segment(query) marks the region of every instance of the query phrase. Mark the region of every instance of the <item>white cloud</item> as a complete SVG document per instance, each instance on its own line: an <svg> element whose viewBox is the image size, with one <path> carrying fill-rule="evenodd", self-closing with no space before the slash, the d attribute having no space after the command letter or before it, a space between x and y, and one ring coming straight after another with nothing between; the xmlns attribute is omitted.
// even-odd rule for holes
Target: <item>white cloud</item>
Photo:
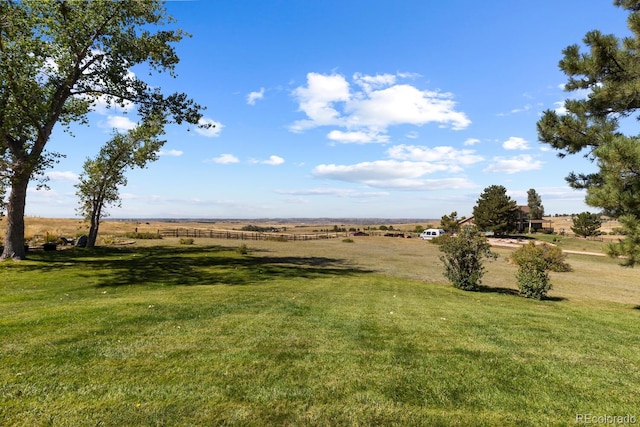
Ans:
<svg viewBox="0 0 640 427"><path fill-rule="evenodd" d="M504 141L502 145L504 149L509 150L527 150L531 148L528 143L525 139L518 137L510 137L508 140Z"/></svg>
<svg viewBox="0 0 640 427"><path fill-rule="evenodd" d="M285 160L281 157L275 155L271 155L268 160L262 161L261 163L269 165L274 165L272 166L279 165L285 163Z"/></svg>
<svg viewBox="0 0 640 427"><path fill-rule="evenodd" d="M517 113L529 111L532 107L530 104L526 104L528 105L525 105L521 108L517 108L510 111L515 114Z"/></svg>
<svg viewBox="0 0 640 427"><path fill-rule="evenodd" d="M567 110L565 106L565 102L563 101L556 101L558 102L554 102L554 110L556 114L561 115L565 115L567 114Z"/></svg>
<svg viewBox="0 0 640 427"><path fill-rule="evenodd" d="M394 188L404 190L422 190L470 188L476 188L475 184L466 178L462 177L431 179L424 179L425 175L437 173L457 173L463 171L463 167L483 161L483 157L476 154L475 150L467 149L461 150L446 146L433 147L406 145L402 144L387 149L388 160L371 161L348 165L322 164L315 167L312 172L315 177L362 184L378 188Z"/></svg>
<svg viewBox="0 0 640 427"><path fill-rule="evenodd" d="M392 74L379 74L375 76L364 75L360 73L355 73L353 77L354 82L363 89L367 93L372 91L372 90L381 88L392 85L396 83L396 76Z"/></svg>
<svg viewBox="0 0 640 427"><path fill-rule="evenodd" d="M220 134L224 126L223 124L212 119L206 118L201 118L199 121L199 125L210 125L209 128L196 127L195 131L199 134L206 137L218 137Z"/></svg>
<svg viewBox="0 0 640 427"><path fill-rule="evenodd" d="M467 138L463 143L464 146L472 146L477 144L481 142L479 139L475 138Z"/></svg>
<svg viewBox="0 0 640 427"><path fill-rule="evenodd" d="M323 164L316 166L313 170L314 175L320 177L352 182L359 182L363 183L376 182L392 179L411 178L417 178L423 175L446 170L447 166L437 165L426 162L396 161L398 160L377 160L379 161L365 162L352 165L347 165Z"/></svg>
<svg viewBox="0 0 640 427"><path fill-rule="evenodd" d="M212 159L213 162L219 164L227 164L238 163L239 159L235 156L231 154L221 154L221 155L217 157Z"/></svg>
<svg viewBox="0 0 640 427"><path fill-rule="evenodd" d="M471 123L464 113L454 111L455 103L451 100L452 94L429 91L422 91L413 86L406 85L396 85L369 93L368 97L360 99L357 97L352 100L347 107L346 112L349 113L348 123L352 126L381 127L385 129L389 126L404 124L422 125L433 122L443 125L450 125L454 130L464 129Z"/></svg>
<svg viewBox="0 0 640 427"><path fill-rule="evenodd" d="M416 162L425 162L438 163L443 165L447 165L450 171L461 171L460 165L469 165L483 161L484 157L475 154L475 150L468 149L458 150L449 146L441 146L433 147L406 145L402 144L390 148L387 153L392 159L403 160L408 160Z"/></svg>
<svg viewBox="0 0 640 427"><path fill-rule="evenodd" d="M315 188L317 189L295 190L277 190L276 192L280 194L298 196L335 196L343 198L370 198L388 196L389 192L362 192L350 189L324 188Z"/></svg>
<svg viewBox="0 0 640 427"><path fill-rule="evenodd" d="M115 112L127 113L131 111L135 108L135 104L128 100L116 99L110 99L105 95L99 95L94 101L94 112L103 115L107 115L112 114Z"/></svg>
<svg viewBox="0 0 640 427"><path fill-rule="evenodd" d="M521 155L511 158L499 157L495 157L492 164L482 171L484 172L501 173L511 174L528 171L541 169L543 162L539 160L535 160L531 155Z"/></svg>
<svg viewBox="0 0 640 427"><path fill-rule="evenodd" d="M389 138L388 135L372 132L357 131L349 132L345 132L338 130L332 130L327 136L330 140L342 143L358 143L360 144L373 142L377 143L381 143L388 142Z"/></svg>
<svg viewBox="0 0 640 427"><path fill-rule="evenodd" d="M345 102L350 99L349 86L348 82L341 75L324 75L316 73L309 73L307 76L307 87L297 87L292 93L299 104L299 110L304 112L310 120L301 120L294 123L290 129L295 132L299 132L313 127L329 125L338 125L341 121L339 112L334 108L334 104L338 102Z"/></svg>
<svg viewBox="0 0 640 427"><path fill-rule="evenodd" d="M274 166L280 165L286 162L283 158L276 155L272 155L266 160L257 160L253 159L252 158L251 163L258 164L262 164Z"/></svg>
<svg viewBox="0 0 640 427"><path fill-rule="evenodd" d="M259 91L250 92L247 96L247 104L250 105L255 105L256 101L264 98L265 89L261 87Z"/></svg>
<svg viewBox="0 0 640 427"><path fill-rule="evenodd" d="M299 110L305 113L307 118L293 123L290 127L290 131L299 132L320 126L331 126L345 129L345 131L331 131L329 135L338 136L347 135L340 142L385 142L389 140L378 135L385 135L389 126L408 124L419 126L430 123L437 123L441 126L448 126L455 130L467 128L471 122L465 114L456 110L452 94L435 91L424 91L407 84L398 84L397 80L401 75L386 74L371 76L356 73L353 78L355 90L344 76L336 74L326 75L310 72L307 76L307 85L296 88L292 93L299 105ZM377 136L371 139L365 138L366 135Z"/></svg>
<svg viewBox="0 0 640 427"><path fill-rule="evenodd" d="M138 125L127 117L121 116L107 116L106 121L101 122L100 127L107 128L114 128L121 131L128 131L133 129Z"/></svg>
<svg viewBox="0 0 640 427"><path fill-rule="evenodd" d="M77 174L71 171L50 171L43 174L50 179L49 180L57 182L77 182L79 178Z"/></svg>
<svg viewBox="0 0 640 427"><path fill-rule="evenodd" d="M445 167L430 164L423 162L400 162L393 160L368 162L351 165L320 165L313 169L313 175L320 178L363 184L377 188L407 190L433 190L452 189L475 188L476 184L465 178L421 179L423 175L441 170Z"/></svg>
<svg viewBox="0 0 640 427"><path fill-rule="evenodd" d="M162 150L158 151L157 155L160 156L169 156L178 157L183 155L185 153L184 152L180 150L171 149L169 150Z"/></svg>

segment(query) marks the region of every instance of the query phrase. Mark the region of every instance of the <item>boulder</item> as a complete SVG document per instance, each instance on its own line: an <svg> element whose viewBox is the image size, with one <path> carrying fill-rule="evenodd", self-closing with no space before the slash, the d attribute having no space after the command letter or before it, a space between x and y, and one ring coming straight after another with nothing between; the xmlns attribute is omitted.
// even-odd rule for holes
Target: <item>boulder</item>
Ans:
<svg viewBox="0 0 640 427"><path fill-rule="evenodd" d="M84 235L80 236L79 236L76 242L76 247L80 247L83 248L87 246L88 238L88 236Z"/></svg>

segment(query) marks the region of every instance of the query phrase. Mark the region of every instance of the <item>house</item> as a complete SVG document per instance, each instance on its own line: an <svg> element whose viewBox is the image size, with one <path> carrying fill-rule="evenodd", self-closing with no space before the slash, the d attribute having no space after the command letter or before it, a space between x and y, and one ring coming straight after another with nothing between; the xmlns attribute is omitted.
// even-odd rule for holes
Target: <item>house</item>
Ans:
<svg viewBox="0 0 640 427"><path fill-rule="evenodd" d="M529 232L529 227L531 227L531 232L543 231L546 232L553 232L553 228L551 226L551 220L535 219L529 220L529 216L530 208L526 205L519 205L515 208L518 213L516 225L516 233L525 233ZM458 222L461 228L469 226L475 226L474 217L471 216Z"/></svg>
<svg viewBox="0 0 640 427"><path fill-rule="evenodd" d="M529 206L525 205L517 205L516 208L518 212L517 227L516 231L519 233L533 232L542 231L546 231L553 232L553 229L551 227L551 221L542 219L529 219L529 214L530 210ZM545 223L547 223L549 227L545 227Z"/></svg>

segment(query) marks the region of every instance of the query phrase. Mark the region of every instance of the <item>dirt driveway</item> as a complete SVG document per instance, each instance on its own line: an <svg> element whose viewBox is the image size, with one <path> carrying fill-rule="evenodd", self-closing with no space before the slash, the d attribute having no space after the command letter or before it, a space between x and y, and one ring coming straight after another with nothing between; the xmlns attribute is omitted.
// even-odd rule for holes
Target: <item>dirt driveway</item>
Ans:
<svg viewBox="0 0 640 427"><path fill-rule="evenodd" d="M494 246L516 248L520 247L529 242L521 239L505 238L488 238L490 245ZM577 254L597 256L606 256L606 254L599 252L578 251L574 250L567 250L563 249L563 253ZM536 241L536 244L543 244L543 242Z"/></svg>

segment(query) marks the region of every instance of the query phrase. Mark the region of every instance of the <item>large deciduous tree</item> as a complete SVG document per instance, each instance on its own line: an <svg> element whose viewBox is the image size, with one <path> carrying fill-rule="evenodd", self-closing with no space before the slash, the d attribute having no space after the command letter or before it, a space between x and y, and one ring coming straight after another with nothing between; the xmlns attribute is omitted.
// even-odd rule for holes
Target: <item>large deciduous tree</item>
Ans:
<svg viewBox="0 0 640 427"><path fill-rule="evenodd" d="M107 215L105 208L115 205L119 205L121 200L119 192L119 187L127 185L127 180L125 174L129 169L146 167L147 163L157 160L157 152L163 145L165 141L157 138L163 131L162 120L155 120L142 124L125 134L117 133L103 146L96 157L85 161L79 182L76 186L80 204L78 211L90 224L90 228L87 241L87 247L95 247L101 219Z"/></svg>
<svg viewBox="0 0 640 427"><path fill-rule="evenodd" d="M573 188L586 190L586 204L602 209L604 214L620 219L626 235L622 242L609 246L610 255L626 257L625 265L632 266L640 261L640 229L634 226L640 218L640 136L631 134L625 135L621 129L632 132L637 123L626 119L637 114L640 104L640 0L615 0L614 4L629 11L628 22L631 35L621 39L613 35L606 35L596 30L587 33L583 40L586 51L576 44L565 48L559 67L569 77L564 89L570 92L586 92L588 96L566 99L563 112L545 111L537 125L539 140L558 150L560 157L580 153L597 165L597 171L593 173L570 173L566 179Z"/></svg>
<svg viewBox="0 0 640 427"><path fill-rule="evenodd" d="M499 185L493 185L484 189L476 203L476 206L473 208L474 222L478 229L484 231L492 231L497 234L503 234L511 232L516 229L517 221L517 203L506 194L506 188Z"/></svg>
<svg viewBox="0 0 640 427"><path fill-rule="evenodd" d="M169 72L171 76L178 59L173 45L187 35L179 29L158 29L174 21L168 15L161 0L93 0L0 0L0 171L10 187L4 250L1 258L24 259L24 216L28 183L55 161L55 154L44 150L57 123L66 127L75 122L86 123L88 114L100 99L111 105L134 104L142 120L160 114L169 116L168 123L199 123L202 108L182 93L166 95L129 71L135 65L146 64L151 72Z"/></svg>

